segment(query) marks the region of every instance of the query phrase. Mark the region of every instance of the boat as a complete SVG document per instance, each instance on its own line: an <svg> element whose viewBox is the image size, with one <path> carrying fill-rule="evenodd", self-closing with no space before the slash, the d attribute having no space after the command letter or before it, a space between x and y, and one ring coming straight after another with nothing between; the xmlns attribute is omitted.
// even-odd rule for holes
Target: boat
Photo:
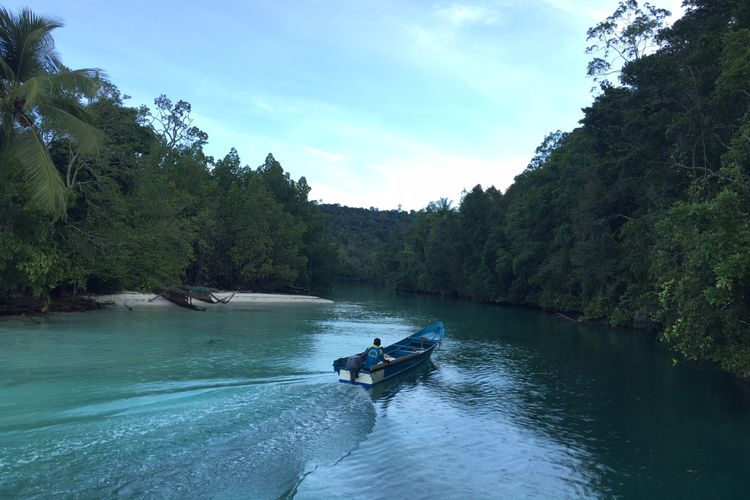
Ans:
<svg viewBox="0 0 750 500"><path fill-rule="evenodd" d="M194 299L213 304L221 303L226 304L235 296L234 292L229 296L222 298L214 294L215 290L211 288L187 286L184 285L177 287L162 288L160 293L148 301L150 302L160 297L162 297L180 306L201 311L205 311L206 307L200 307L192 303Z"/></svg>
<svg viewBox="0 0 750 500"><path fill-rule="evenodd" d="M201 311L205 311L205 307L200 307L192 303L192 297L190 293L178 288L164 288L154 299L160 296L180 306L187 308Z"/></svg>
<svg viewBox="0 0 750 500"><path fill-rule="evenodd" d="M369 370L362 368L353 383L350 372L347 368L347 361L351 356L339 358L333 361L334 371L338 373L340 383L351 383L369 388L426 362L445 335L444 325L440 322L436 322L383 349L386 361L373 366ZM361 356L365 353L357 353L352 356Z"/></svg>

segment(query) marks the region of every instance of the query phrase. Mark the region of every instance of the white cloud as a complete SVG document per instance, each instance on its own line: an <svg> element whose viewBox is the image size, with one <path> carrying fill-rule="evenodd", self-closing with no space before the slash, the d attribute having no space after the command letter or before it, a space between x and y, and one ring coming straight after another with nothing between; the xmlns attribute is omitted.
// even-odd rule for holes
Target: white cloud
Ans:
<svg viewBox="0 0 750 500"><path fill-rule="evenodd" d="M496 24L498 19L495 13L484 7L474 5L456 4L452 4L444 7L437 7L436 12L437 17L455 27L460 27L465 25L478 23L488 25Z"/></svg>
<svg viewBox="0 0 750 500"><path fill-rule="evenodd" d="M338 177L334 185L311 179L311 199L320 199L324 202L367 208L394 209L400 206L405 210L418 210L441 198L452 200L454 206L458 206L463 190L470 190L479 183L485 189L494 186L502 191L509 186L529 159L520 157L498 160L467 156L458 156L446 154L433 154L425 156L398 157L367 165L351 173L351 177Z"/></svg>
<svg viewBox="0 0 750 500"><path fill-rule="evenodd" d="M579 0L541 0L543 4L556 10L572 16L585 18L591 21L597 22L603 20L614 11L618 2L611 2L612 8L602 6L603 1L594 2L596 6L587 5L587 3Z"/></svg>
<svg viewBox="0 0 750 500"><path fill-rule="evenodd" d="M541 0L542 3L554 9L572 16L585 18L590 23L596 23L605 19L613 13L619 4L619 0L607 0L603 1L599 0L592 1L570 0ZM670 11L672 16L668 22L673 22L684 14L684 9L682 6L682 0L653 0L649 3L659 8L664 8Z"/></svg>
<svg viewBox="0 0 750 500"><path fill-rule="evenodd" d="M336 162L344 160L346 157L342 155L335 153L312 147L305 146L303 149L306 152L319 157L323 158L323 159Z"/></svg>
<svg viewBox="0 0 750 500"><path fill-rule="evenodd" d="M267 153L284 150L288 147L281 138L247 132L242 129L233 128L224 122L195 112L190 113L194 119L193 124L208 134L209 140L206 150L207 154L214 155L218 160L224 157L233 146L237 151L243 164L253 165L262 163Z"/></svg>

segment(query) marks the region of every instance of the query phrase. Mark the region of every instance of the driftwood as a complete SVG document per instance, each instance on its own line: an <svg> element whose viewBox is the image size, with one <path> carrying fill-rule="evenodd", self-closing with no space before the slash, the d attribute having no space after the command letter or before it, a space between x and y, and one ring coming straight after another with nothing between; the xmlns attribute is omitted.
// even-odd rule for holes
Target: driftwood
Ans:
<svg viewBox="0 0 750 500"><path fill-rule="evenodd" d="M574 322L578 322L579 321L575 319L558 312L557 315L561 317Z"/></svg>

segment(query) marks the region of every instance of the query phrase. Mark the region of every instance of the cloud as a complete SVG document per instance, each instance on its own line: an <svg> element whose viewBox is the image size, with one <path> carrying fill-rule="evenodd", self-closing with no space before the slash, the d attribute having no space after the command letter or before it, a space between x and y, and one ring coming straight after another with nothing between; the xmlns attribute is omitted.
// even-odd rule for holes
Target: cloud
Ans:
<svg viewBox="0 0 750 500"><path fill-rule="evenodd" d="M541 0L543 4L553 9L578 18L585 18L590 22L597 22L603 20L614 11L617 6L617 2L612 2L612 8L606 7L602 7L602 2L596 2L596 8L578 0Z"/></svg>
<svg viewBox="0 0 750 500"><path fill-rule="evenodd" d="M549 7L574 17L580 18L584 18L590 23L596 23L603 20L613 13L619 4L619 0L608 0L603 2L599 0L593 1L569 0L541 0L542 3ZM682 16L685 12L682 6L682 0L654 0L651 3L660 8L664 8L668 10L672 13L671 22Z"/></svg>
<svg viewBox="0 0 750 500"><path fill-rule="evenodd" d="M458 27L471 24L482 24L489 25L496 24L498 19L496 14L485 7L461 4L453 4L443 7L438 7L435 12L438 18L453 26Z"/></svg>
<svg viewBox="0 0 750 500"><path fill-rule="evenodd" d="M336 203L356 207L391 209L419 210L426 207L430 202L443 198L452 199L454 207L459 205L463 190L469 191L479 183L485 190L493 185L500 190L506 189L528 161L525 157L510 157L499 160L468 156L460 156L440 153L423 156L395 157L376 163L371 163L347 176L340 176L336 179L335 184L310 180L312 189L310 197L328 203Z"/></svg>
<svg viewBox="0 0 750 500"><path fill-rule="evenodd" d="M335 153L312 147L305 146L303 149L306 152L330 161L335 161L335 162L344 160L346 157L342 155Z"/></svg>
<svg viewBox="0 0 750 500"><path fill-rule="evenodd" d="M207 154L213 155L217 158L221 158L233 148L237 150L243 164L260 164L268 153L285 150L288 146L282 138L267 135L248 132L243 129L234 128L224 122L194 111L190 114L194 119L193 124L208 134L209 138L208 144L205 149Z"/></svg>

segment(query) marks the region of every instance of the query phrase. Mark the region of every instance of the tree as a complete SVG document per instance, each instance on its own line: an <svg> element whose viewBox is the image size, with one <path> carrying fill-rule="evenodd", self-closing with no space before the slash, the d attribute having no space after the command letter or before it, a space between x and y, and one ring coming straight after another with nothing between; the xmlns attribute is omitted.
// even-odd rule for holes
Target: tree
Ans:
<svg viewBox="0 0 750 500"><path fill-rule="evenodd" d="M587 54L601 54L588 63L587 75L605 85L609 84L607 77L617 73L622 65L642 57L654 49L656 45L657 35L664 26L664 20L672 14L667 10L658 8L646 2L641 9L637 0L621 0L614 13L598 24L587 31L587 41L595 40L593 44L585 49Z"/></svg>
<svg viewBox="0 0 750 500"><path fill-rule="evenodd" d="M181 100L174 104L167 96L162 94L154 100L155 108L154 114L145 106L140 108L141 115L162 138L168 149L201 147L207 143L208 137L206 133L192 125L191 110L191 103Z"/></svg>
<svg viewBox="0 0 750 500"><path fill-rule="evenodd" d="M97 87L97 71L92 69L68 70L57 55L51 32L63 25L60 21L36 15L30 9L23 9L16 15L0 7L0 168L7 169L17 167L22 171L33 205L46 211L56 217L64 217L66 208L65 189L59 174L53 163L43 137L44 128L64 134L83 151L95 150L101 140L101 133L87 123L86 113L80 103L79 96L92 96Z"/></svg>
<svg viewBox="0 0 750 500"><path fill-rule="evenodd" d="M550 158L552 154L565 140L568 137L569 133L558 130L548 134L540 145L536 148L534 156L523 173L532 171L542 167Z"/></svg>

